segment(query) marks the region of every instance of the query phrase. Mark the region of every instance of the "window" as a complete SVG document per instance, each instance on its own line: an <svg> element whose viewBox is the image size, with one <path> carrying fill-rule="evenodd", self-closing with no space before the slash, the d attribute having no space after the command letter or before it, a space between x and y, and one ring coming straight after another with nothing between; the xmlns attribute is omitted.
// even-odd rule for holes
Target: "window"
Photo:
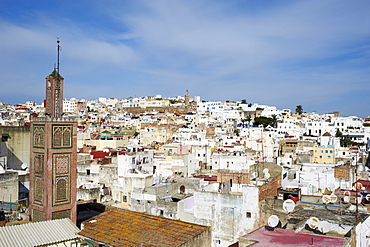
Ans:
<svg viewBox="0 0 370 247"><path fill-rule="evenodd" d="M180 187L180 194L185 194L185 187L186 186L182 185Z"/></svg>
<svg viewBox="0 0 370 247"><path fill-rule="evenodd" d="M328 156L328 159L331 159L331 156Z"/></svg>
<svg viewBox="0 0 370 247"><path fill-rule="evenodd" d="M90 169L86 169L86 174L89 175L90 175Z"/></svg>
<svg viewBox="0 0 370 247"><path fill-rule="evenodd" d="M246 216L247 218L251 218L251 212L246 212Z"/></svg>
<svg viewBox="0 0 370 247"><path fill-rule="evenodd" d="M328 150L325 150L325 153L328 153Z"/></svg>
<svg viewBox="0 0 370 247"><path fill-rule="evenodd" d="M2 134L1 141L3 142L7 142L9 138L9 135L7 134Z"/></svg>
<svg viewBox="0 0 370 247"><path fill-rule="evenodd" d="M123 202L127 202L127 196L123 196Z"/></svg>
<svg viewBox="0 0 370 247"><path fill-rule="evenodd" d="M333 153L332 149L331 151L330 149L330 153Z"/></svg>
<svg viewBox="0 0 370 247"><path fill-rule="evenodd" d="M320 159L322 159L322 156L319 156Z"/></svg>

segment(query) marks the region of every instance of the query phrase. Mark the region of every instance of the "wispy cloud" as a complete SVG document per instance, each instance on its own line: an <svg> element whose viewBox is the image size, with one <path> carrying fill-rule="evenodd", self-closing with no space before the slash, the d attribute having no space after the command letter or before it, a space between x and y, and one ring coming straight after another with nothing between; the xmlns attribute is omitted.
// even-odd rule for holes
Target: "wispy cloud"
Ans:
<svg viewBox="0 0 370 247"><path fill-rule="evenodd" d="M187 88L192 95L199 95L208 100L237 100L246 99L250 102L275 105L281 108L293 108L300 103L309 110L325 112L343 109L343 114L368 115L367 109L357 107L358 98L352 99L359 92L370 92L369 62L370 16L368 12L370 5L369 1L278 1L271 3L260 1L111 1L107 4L93 0L80 19L73 6L64 5L63 10L56 18L49 20L46 10L36 11L33 22L21 23L1 17L0 34L4 39L0 40L0 52L9 59L0 62L1 81L8 81L12 74L17 74L15 86L26 76L32 81L49 73L50 63L55 61L55 37L60 37L62 41L63 74L71 83L66 91L66 97L75 97L75 92L82 98L96 98L100 96L124 98L122 97L161 94L168 96L183 94ZM16 87L6 86L3 91L12 94ZM43 97L42 86L40 92L28 95Z"/></svg>

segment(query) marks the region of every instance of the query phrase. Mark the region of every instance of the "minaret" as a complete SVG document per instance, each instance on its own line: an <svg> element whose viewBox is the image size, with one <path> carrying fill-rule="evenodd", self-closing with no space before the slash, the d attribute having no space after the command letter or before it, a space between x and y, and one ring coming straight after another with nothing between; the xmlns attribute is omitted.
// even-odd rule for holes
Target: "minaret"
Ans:
<svg viewBox="0 0 370 247"><path fill-rule="evenodd" d="M77 123L74 118L61 117L62 110L63 88L64 78L59 75L59 52L60 48L58 39L58 65L50 75L46 77L46 117L32 118L31 125L30 189L29 207L30 217L32 222L64 218L69 218L76 223L76 188L77 174L76 170L77 154Z"/></svg>
<svg viewBox="0 0 370 247"><path fill-rule="evenodd" d="M185 106L188 106L189 104L189 100L190 102L189 98L190 98L188 90L186 90L185 99Z"/></svg>
<svg viewBox="0 0 370 247"><path fill-rule="evenodd" d="M57 66L50 75L45 78L46 80L46 95L45 110L45 114L48 116L60 118L62 113L63 97L63 90L64 78L60 75L59 70L59 62L60 42L61 41L57 40Z"/></svg>

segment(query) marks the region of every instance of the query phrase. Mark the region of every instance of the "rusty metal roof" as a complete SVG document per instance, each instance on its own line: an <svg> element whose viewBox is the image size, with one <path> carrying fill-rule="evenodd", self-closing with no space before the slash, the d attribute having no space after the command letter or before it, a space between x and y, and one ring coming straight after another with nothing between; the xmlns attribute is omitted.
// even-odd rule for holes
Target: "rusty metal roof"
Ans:
<svg viewBox="0 0 370 247"><path fill-rule="evenodd" d="M207 226L204 226L165 218L127 210L115 208L91 219L83 223L83 230L78 234L82 236L100 243L107 244L111 246L164 246L179 246L187 242L211 227Z"/></svg>

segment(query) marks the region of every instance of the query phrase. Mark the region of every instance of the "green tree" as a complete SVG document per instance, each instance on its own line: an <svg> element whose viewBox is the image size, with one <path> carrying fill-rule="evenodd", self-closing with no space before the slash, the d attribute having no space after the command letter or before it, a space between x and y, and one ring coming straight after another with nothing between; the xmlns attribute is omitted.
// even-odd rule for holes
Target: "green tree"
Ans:
<svg viewBox="0 0 370 247"><path fill-rule="evenodd" d="M250 115L249 115L244 119L248 122L248 126L249 126L252 119Z"/></svg>
<svg viewBox="0 0 370 247"><path fill-rule="evenodd" d="M335 136L338 137L342 137L342 132L338 129L336 129L336 133Z"/></svg>
<svg viewBox="0 0 370 247"><path fill-rule="evenodd" d="M268 125L273 126L273 119L268 117L260 116L262 117L256 117L254 120L254 126L264 125L263 126L264 128L268 126Z"/></svg>
<svg viewBox="0 0 370 247"><path fill-rule="evenodd" d="M297 105L295 110L297 114L298 113L300 116L303 112L303 109L301 105Z"/></svg>
<svg viewBox="0 0 370 247"><path fill-rule="evenodd" d="M241 102L241 104L247 104L247 103L246 99L242 99Z"/></svg>
<svg viewBox="0 0 370 247"><path fill-rule="evenodd" d="M276 128L277 126L277 117L274 113L271 117L272 119L272 127Z"/></svg>

